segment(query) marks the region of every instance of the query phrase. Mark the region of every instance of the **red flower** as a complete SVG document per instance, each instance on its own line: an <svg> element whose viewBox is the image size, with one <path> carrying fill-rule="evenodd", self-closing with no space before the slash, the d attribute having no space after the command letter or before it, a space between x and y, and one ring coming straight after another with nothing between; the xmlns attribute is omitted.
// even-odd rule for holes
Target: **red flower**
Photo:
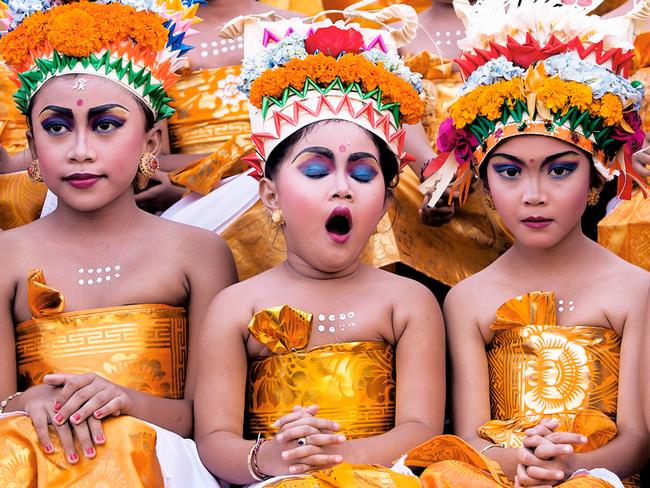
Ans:
<svg viewBox="0 0 650 488"><path fill-rule="evenodd" d="M471 160L474 148L478 146L479 142L475 135L465 130L454 127L452 118L447 118L440 126L437 141L437 147L440 152L449 152L453 151L456 159L459 164L467 162Z"/></svg>
<svg viewBox="0 0 650 488"><path fill-rule="evenodd" d="M357 31L353 29L341 29L335 26L328 26L330 27L320 28L313 32L305 41L305 49L309 54L313 54L317 51L329 56L337 57L342 53L349 53L358 54L364 51L364 43L362 35Z"/></svg>

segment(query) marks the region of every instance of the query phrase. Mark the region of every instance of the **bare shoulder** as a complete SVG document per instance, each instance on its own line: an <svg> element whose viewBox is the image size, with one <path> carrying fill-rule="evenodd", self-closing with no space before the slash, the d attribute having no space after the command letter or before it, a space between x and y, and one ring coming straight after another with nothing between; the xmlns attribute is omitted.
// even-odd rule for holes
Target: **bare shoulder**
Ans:
<svg viewBox="0 0 650 488"><path fill-rule="evenodd" d="M595 256L593 260L594 266L591 274L594 283L599 283L607 290L602 290L615 296L617 302L621 305L628 303L634 305L642 303L645 304L648 298L648 294L650 289L650 273L647 271L628 262L606 249L599 246L594 251Z"/></svg>

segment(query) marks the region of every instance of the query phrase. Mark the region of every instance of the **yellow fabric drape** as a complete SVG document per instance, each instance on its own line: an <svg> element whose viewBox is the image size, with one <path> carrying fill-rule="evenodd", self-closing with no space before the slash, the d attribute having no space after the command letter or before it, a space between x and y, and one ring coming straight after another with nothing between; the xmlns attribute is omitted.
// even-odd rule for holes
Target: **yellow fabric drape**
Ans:
<svg viewBox="0 0 650 488"><path fill-rule="evenodd" d="M170 398L182 398L185 378L187 338L185 309L159 304L133 305L65 313L65 300L60 292L46 285L42 270L33 270L28 276L28 301L33 318L15 326L19 389L23 390L42 381L44 375L52 372L81 373L93 372L117 384L150 394ZM56 433L52 430L51 437L55 446L55 454L46 455L40 446L30 418L23 416L11 416L0 419L0 486L69 487L104 487L109 479L111 487L164 487L156 453L156 433L147 423L125 416L103 420L107 444L96 447L97 457L89 460L81 456L78 464L70 466L65 459Z"/></svg>
<svg viewBox="0 0 650 488"><path fill-rule="evenodd" d="M25 172L18 173L0 174L0 229L6 230L21 226L36 220L40 214L47 190L46 186L41 183L32 183ZM26 132L27 128L26 118L16 108L12 95L18 88L10 77L10 71L4 64L0 63L0 145L11 155L23 151L27 146Z"/></svg>
<svg viewBox="0 0 650 488"><path fill-rule="evenodd" d="M253 337L262 343L272 353L268 356L253 359L249 364L246 394L245 436L252 439L258 435L271 436L278 430L271 424L280 417L290 412L295 405L319 404L319 415L339 423L341 432L349 439L379 435L391 429L394 425L395 407L394 357L392 346L383 342L354 342L326 345L305 349L308 343L312 325L312 315L286 305L264 310L255 314L248 327ZM364 487L370 488L393 487L407 488L420 486L417 478L396 473L380 466L343 463L330 469L314 471L307 475L277 481L268 486L289 488Z"/></svg>
<svg viewBox="0 0 650 488"><path fill-rule="evenodd" d="M600 327L586 326L564 327L556 324L555 299L553 292L533 292L510 300L499 308L492 329L496 332L487 349L490 383L491 420L479 428L480 437L494 443L503 443L508 447L521 447L526 429L537 425L545 416L560 420L559 430L580 433L588 438L587 444L576 448L576 452L587 452L607 444L617 433L615 419L617 403L618 375L621 339L613 330ZM441 436L428 442L409 453L409 459L414 458L418 465L430 465L422 476L423 486L432 487L461 486L511 487L512 483L506 478L498 465L455 436ZM581 476L559 485L569 487L610 485L590 476ZM636 478L625 481L627 486L638 486Z"/></svg>

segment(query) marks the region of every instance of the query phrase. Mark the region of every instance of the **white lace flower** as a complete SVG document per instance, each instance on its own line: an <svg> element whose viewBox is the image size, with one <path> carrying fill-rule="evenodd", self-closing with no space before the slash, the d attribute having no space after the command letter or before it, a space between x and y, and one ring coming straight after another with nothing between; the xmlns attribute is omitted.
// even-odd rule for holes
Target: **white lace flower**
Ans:
<svg viewBox="0 0 650 488"><path fill-rule="evenodd" d="M215 93L217 97L221 99L222 103L227 106L237 106L240 102L248 100L246 97L238 88L240 81L239 77L230 74L217 82L217 89Z"/></svg>

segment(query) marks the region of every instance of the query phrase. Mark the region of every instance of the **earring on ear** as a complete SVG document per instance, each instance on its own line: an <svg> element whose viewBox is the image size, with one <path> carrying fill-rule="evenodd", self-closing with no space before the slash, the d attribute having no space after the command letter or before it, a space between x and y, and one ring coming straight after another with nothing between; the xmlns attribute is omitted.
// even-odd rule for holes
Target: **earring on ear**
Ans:
<svg viewBox="0 0 650 488"><path fill-rule="evenodd" d="M281 209L276 209L271 215L271 219L274 225L278 226L279 227L285 224L283 213Z"/></svg>
<svg viewBox="0 0 650 488"><path fill-rule="evenodd" d="M156 175L159 168L158 160L154 154L150 152L144 152L141 156L138 168L137 179L137 185L140 190L145 189L150 178Z"/></svg>
<svg viewBox="0 0 650 488"><path fill-rule="evenodd" d="M483 195L483 196L486 206L492 210L496 211L496 207L492 196L488 191L484 190L482 191Z"/></svg>
<svg viewBox="0 0 650 488"><path fill-rule="evenodd" d="M38 159L34 159L34 160L30 162L27 168L28 178L34 183L44 182L43 181L40 169L40 165Z"/></svg>
<svg viewBox="0 0 650 488"><path fill-rule="evenodd" d="M587 201L587 205L590 206L594 206L598 203L600 198L600 194L602 190L602 187L592 187L594 188L590 188L588 195Z"/></svg>

